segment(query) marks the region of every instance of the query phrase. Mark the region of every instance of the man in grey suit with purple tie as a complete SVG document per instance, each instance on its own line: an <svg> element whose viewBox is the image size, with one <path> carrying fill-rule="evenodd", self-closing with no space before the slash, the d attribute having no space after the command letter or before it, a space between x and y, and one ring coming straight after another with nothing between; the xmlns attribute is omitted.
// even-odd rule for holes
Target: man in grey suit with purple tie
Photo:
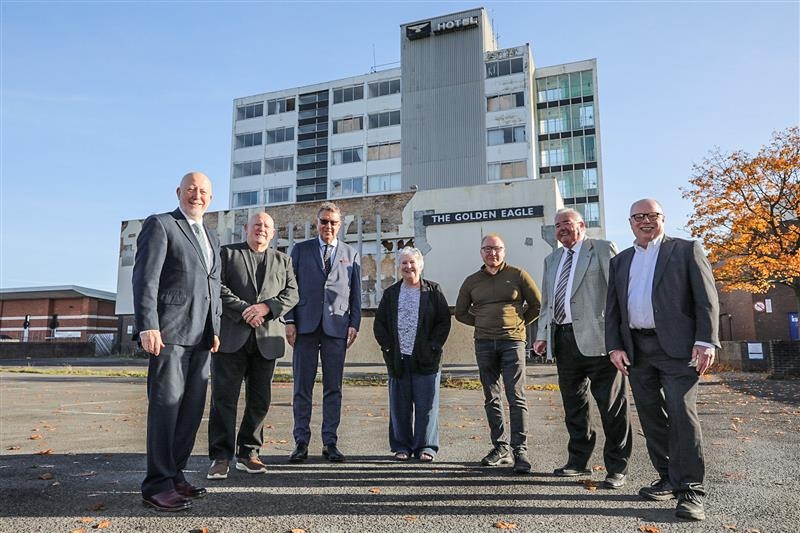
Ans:
<svg viewBox="0 0 800 533"><path fill-rule="evenodd" d="M142 348L150 355L147 386L148 399L147 428L147 473L141 487L144 504L160 511L179 511L191 508L191 499L205 496L206 488L192 486L183 475L204 411L209 375L209 353L218 350L221 312L219 244L215 231L208 231L203 224L203 216L212 200L212 187L209 178L200 172L190 172L184 176L177 191L180 206L172 212L153 215L145 220L138 238L132 281L135 323Z"/></svg>
<svg viewBox="0 0 800 533"><path fill-rule="evenodd" d="M287 341L293 346L293 404L295 449L290 456L290 462L301 462L307 459L311 434L310 429L313 389L319 360L323 371L322 456L331 461L342 462L346 458L338 448L338 429L341 413L343 371L346 351L356 339L361 319L361 283L360 262L357 251L336 237L341 225L341 212L333 202L325 202L319 208L317 218L318 238L308 240L294 246L291 255L300 297L298 305L285 316Z"/></svg>

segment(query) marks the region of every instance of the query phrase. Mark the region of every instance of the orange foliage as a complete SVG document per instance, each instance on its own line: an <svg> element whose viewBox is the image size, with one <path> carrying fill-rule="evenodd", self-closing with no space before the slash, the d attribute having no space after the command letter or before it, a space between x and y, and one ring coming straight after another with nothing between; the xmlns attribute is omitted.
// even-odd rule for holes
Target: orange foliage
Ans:
<svg viewBox="0 0 800 533"><path fill-rule="evenodd" d="M800 302L800 128L792 127L785 130L773 133L772 141L754 156L740 150L727 155L715 150L701 163L694 166L694 174L689 181L690 187L682 189L683 197L693 202L694 213L688 224L693 236L702 239L714 269L715 277L724 290L741 290L757 293L765 292L778 283L793 288Z"/></svg>

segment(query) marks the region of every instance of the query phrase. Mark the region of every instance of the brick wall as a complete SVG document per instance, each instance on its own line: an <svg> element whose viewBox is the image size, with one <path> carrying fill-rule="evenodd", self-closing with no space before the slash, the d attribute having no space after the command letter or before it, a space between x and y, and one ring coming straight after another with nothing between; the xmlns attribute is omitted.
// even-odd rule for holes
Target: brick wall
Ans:
<svg viewBox="0 0 800 533"><path fill-rule="evenodd" d="M771 377L779 379L790 377L800 377L800 341L773 341L769 343L770 345L771 355L769 369Z"/></svg>

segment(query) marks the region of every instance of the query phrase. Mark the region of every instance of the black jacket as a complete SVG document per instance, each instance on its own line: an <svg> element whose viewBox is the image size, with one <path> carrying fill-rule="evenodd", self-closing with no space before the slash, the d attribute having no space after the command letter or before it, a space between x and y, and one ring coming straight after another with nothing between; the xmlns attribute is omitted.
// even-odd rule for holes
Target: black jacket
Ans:
<svg viewBox="0 0 800 533"><path fill-rule="evenodd" d="M449 334L451 323L449 307L445 297L437 283L422 279L420 289L420 306L415 343L410 363L412 372L420 374L433 374L439 371L442 355L442 348ZM398 319L398 303L402 280L385 289L375 317L374 324L374 335L382 350L389 374L396 377L402 377L405 368L401 363L401 356L397 325Z"/></svg>

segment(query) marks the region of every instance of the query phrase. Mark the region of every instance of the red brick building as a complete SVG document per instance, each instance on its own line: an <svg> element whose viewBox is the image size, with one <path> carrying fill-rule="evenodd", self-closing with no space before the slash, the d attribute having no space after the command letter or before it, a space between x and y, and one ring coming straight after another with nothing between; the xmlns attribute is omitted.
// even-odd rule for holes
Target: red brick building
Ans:
<svg viewBox="0 0 800 533"><path fill-rule="evenodd" d="M116 294L109 292L71 285L60 286L0 289L0 333L3 339L25 340L26 332L28 342L39 342L57 338L61 340L73 339L77 341L87 341L90 335L101 334L116 334L118 330L118 319L115 313ZM26 317L29 322L25 328Z"/></svg>
<svg viewBox="0 0 800 533"><path fill-rule="evenodd" d="M796 321L798 309L794 292L790 288L783 286L778 286L763 294L754 294L742 291L727 292L718 290L720 301L720 340L749 341L790 340L790 322L792 312Z"/></svg>

